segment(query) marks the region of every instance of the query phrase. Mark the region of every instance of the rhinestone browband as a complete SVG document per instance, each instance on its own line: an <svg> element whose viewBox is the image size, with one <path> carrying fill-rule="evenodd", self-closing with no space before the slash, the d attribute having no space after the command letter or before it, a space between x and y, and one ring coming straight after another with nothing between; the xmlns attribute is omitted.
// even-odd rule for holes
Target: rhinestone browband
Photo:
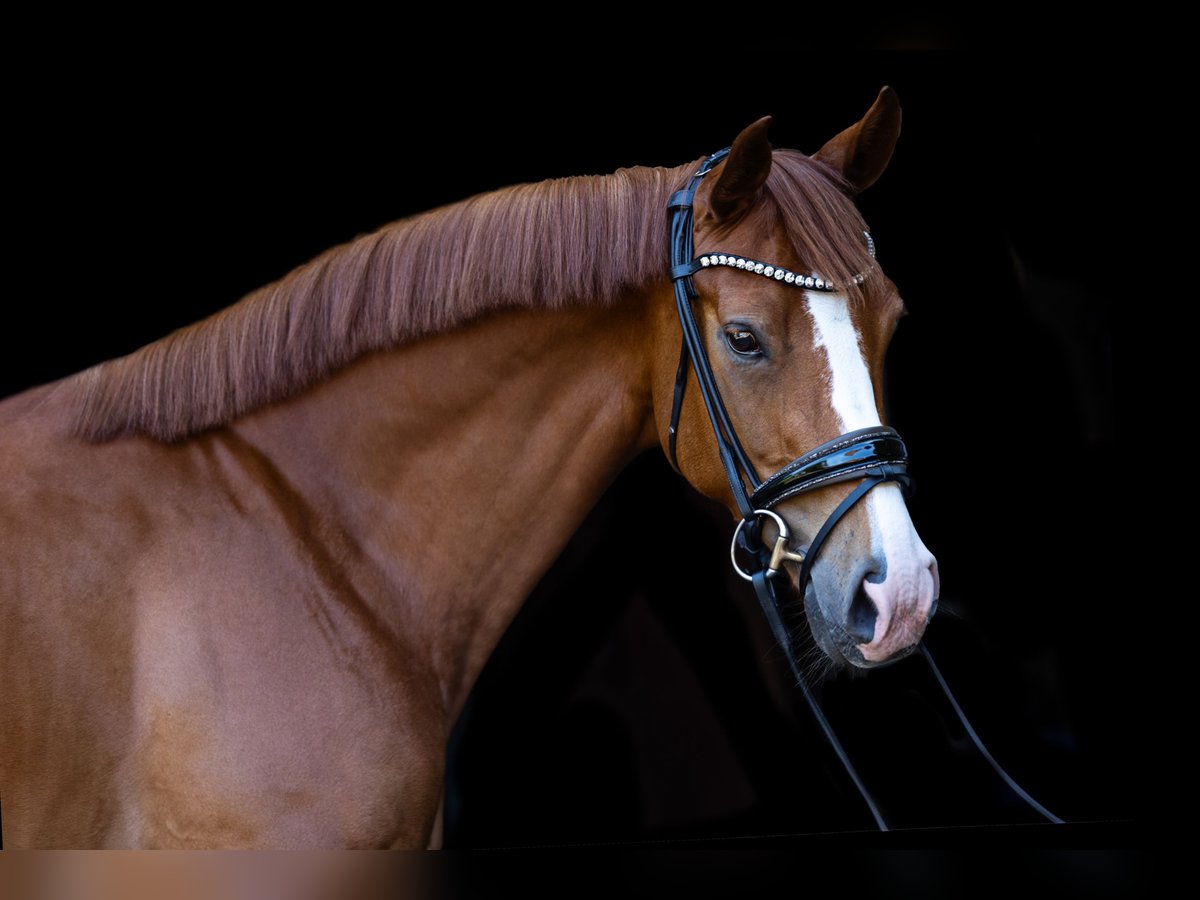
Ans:
<svg viewBox="0 0 1200 900"><path fill-rule="evenodd" d="M726 266L746 271L802 288L830 292L838 290L834 284L818 276L798 274L784 268L733 255L713 253L697 258L700 267ZM871 258L875 258L875 244L869 232L863 232ZM854 276L855 283L861 285L866 277L862 273Z"/></svg>

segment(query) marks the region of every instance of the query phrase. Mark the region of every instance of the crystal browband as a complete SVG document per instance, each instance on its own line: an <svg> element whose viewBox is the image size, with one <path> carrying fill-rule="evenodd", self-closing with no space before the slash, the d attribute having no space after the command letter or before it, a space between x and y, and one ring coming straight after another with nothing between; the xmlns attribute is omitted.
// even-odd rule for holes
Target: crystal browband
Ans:
<svg viewBox="0 0 1200 900"><path fill-rule="evenodd" d="M699 257L700 267L726 266L740 269L802 288L823 291L836 291L835 285L817 276L807 275L799 275L783 268L740 257L716 254ZM861 284L864 277L860 274L855 276L856 283Z"/></svg>
<svg viewBox="0 0 1200 900"><path fill-rule="evenodd" d="M832 282L815 275L801 275L781 267L734 255L715 253L710 253L697 258L689 266L692 272L705 268L717 266L731 267L769 278L804 289L831 292L836 291L837 287ZM870 256L875 259L875 244L869 232L863 232ZM854 275L854 282L861 285L865 278L864 274Z"/></svg>

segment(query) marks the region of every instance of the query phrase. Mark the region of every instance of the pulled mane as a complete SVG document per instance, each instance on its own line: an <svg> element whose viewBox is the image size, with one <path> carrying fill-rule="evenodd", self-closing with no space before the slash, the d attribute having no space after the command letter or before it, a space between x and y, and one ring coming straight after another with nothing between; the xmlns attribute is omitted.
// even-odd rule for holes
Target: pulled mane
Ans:
<svg viewBox="0 0 1200 900"><path fill-rule="evenodd" d="M92 442L140 433L164 441L179 440L296 394L367 353L453 329L491 311L518 308L556 309L576 305L606 305L629 291L666 277L666 199L695 169L691 164L675 169L634 167L605 176L567 178L506 188L399 221L329 251L227 309L130 354L81 372L67 384L80 395L73 431ZM859 217L830 170L795 152L777 151L764 196L793 242L799 258L842 285L866 267Z"/></svg>

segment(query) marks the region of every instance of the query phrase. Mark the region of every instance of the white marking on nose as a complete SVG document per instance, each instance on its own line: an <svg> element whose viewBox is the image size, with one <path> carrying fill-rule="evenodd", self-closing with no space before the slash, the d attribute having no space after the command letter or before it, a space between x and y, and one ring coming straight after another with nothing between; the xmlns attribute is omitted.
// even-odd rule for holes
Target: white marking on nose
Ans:
<svg viewBox="0 0 1200 900"><path fill-rule="evenodd" d="M867 592L877 607L876 635L870 646L887 647L883 656L903 648L886 639L892 624L901 626L893 637L898 642L906 631L918 638L930 610L936 589L935 561L914 530L899 486L885 483L871 490L865 499L870 528L872 554L886 563L885 581L880 584L867 584ZM843 295L807 292L807 303L814 327L814 347L824 351L828 361L831 402L843 432L881 425L869 371L863 356L859 334L853 323L848 302Z"/></svg>

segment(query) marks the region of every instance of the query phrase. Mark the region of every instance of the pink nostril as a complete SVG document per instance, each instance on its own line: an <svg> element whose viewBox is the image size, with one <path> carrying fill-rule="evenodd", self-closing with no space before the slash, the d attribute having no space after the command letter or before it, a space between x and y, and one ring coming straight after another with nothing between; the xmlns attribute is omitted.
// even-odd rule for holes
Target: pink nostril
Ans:
<svg viewBox="0 0 1200 900"><path fill-rule="evenodd" d="M936 559L929 564L928 569L932 582L932 601L927 616L927 621L933 618L936 612L940 595L940 577Z"/></svg>
<svg viewBox="0 0 1200 900"><path fill-rule="evenodd" d="M876 622L878 614L877 609L873 601L868 595L863 584L860 584L848 610L845 632L861 644L870 644L874 639Z"/></svg>

